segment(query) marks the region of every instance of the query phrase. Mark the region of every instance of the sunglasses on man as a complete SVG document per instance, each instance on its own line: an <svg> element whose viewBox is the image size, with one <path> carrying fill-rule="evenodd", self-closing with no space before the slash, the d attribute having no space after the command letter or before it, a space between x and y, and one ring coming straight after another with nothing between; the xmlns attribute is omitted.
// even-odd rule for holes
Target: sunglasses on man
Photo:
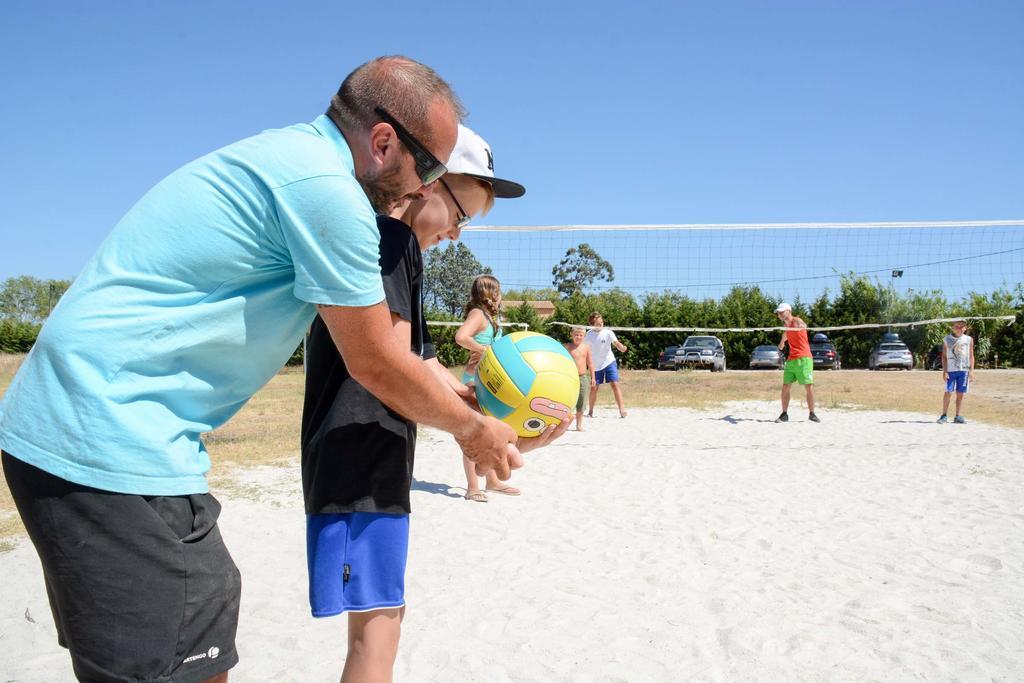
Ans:
<svg viewBox="0 0 1024 683"><path fill-rule="evenodd" d="M377 106L374 111L383 121L391 125L400 139L414 158L416 171L423 185L428 186L437 180L447 172L447 167L440 161L402 125L382 107Z"/></svg>

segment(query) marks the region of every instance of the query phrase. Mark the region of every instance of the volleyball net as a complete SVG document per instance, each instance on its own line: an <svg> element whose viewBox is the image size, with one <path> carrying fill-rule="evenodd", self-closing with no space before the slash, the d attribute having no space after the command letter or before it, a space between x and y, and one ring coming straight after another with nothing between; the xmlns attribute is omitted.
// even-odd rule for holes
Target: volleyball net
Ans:
<svg viewBox="0 0 1024 683"><path fill-rule="evenodd" d="M835 291L842 276L867 276L890 284L898 291L943 291L948 298L959 299L971 292L988 292L1018 284L1024 267L1024 220L1002 221L654 225L466 227L461 238L477 258L499 277L505 290L555 289L555 270L568 257L569 265L590 263L601 271L585 286L588 293L618 289L639 295L668 290L698 299L723 297L731 288L756 286L767 294L782 299L814 300L825 290ZM595 256L579 255L579 245L587 245ZM601 260L612 268L611 277L601 267Z"/></svg>
<svg viewBox="0 0 1024 683"><path fill-rule="evenodd" d="M943 338L952 320L966 318L982 352L988 352L1019 314L1024 296L1024 220L974 221L745 224L612 225L466 227L458 246L447 247L448 255L462 254L466 294L473 274L491 271L501 282L505 299L553 302L553 316L539 320L526 312L506 311L505 319L526 323L556 336L567 336L566 325L586 324L589 311L601 311L605 324L644 348L629 360L634 367L653 367L657 347L681 343L687 334L714 334L741 356L760 343L777 343L780 327L773 311L778 302L788 301L813 332L825 333L848 352L851 366L866 363L870 347L885 331L900 335L921 357ZM430 265L439 261L440 249L427 254L426 290L432 287ZM452 279L450 266L437 271Z"/></svg>

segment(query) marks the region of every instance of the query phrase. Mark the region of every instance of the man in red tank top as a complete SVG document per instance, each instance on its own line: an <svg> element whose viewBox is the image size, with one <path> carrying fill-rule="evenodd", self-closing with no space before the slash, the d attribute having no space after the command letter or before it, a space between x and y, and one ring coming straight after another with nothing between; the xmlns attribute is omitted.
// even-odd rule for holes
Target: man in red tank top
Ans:
<svg viewBox="0 0 1024 683"><path fill-rule="evenodd" d="M793 315L791 304L782 302L775 311L786 329L778 346L781 352L788 341L789 345L789 355L784 367L783 385L781 395L782 411L775 423L789 422L788 409L790 399L790 386L795 382L805 385L809 415L809 421L820 422L814 411L813 370L813 359L807 333L807 326L802 319Z"/></svg>

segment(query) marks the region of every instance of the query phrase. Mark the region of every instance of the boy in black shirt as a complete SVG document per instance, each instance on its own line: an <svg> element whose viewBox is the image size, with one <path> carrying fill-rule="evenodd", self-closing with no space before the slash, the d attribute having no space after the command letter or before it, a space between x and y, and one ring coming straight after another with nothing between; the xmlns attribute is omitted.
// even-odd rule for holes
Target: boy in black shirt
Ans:
<svg viewBox="0 0 1024 683"><path fill-rule="evenodd" d="M349 612L349 646L342 681L389 680L397 650L404 607L404 584L416 426L383 404L352 379L322 319L316 318L306 348L306 391L302 424L302 470L307 522L307 548L312 615L322 617ZM401 206L392 215L378 218L382 279L396 334L437 371L438 377L467 399L470 392L437 362L424 319L421 300L423 272L421 251L446 239L456 239L470 217L489 209L495 197L520 197L526 190L519 184L494 178L492 157L484 140L462 125L446 174L428 197ZM567 422L556 430L551 430L526 448L541 446L564 433Z"/></svg>

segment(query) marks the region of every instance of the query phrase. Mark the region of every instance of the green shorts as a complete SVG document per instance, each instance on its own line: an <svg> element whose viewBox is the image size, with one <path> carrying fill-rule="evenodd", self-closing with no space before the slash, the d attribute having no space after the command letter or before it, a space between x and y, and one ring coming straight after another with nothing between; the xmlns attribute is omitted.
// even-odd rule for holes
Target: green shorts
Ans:
<svg viewBox="0 0 1024 683"><path fill-rule="evenodd" d="M813 384L813 359L810 357L802 357L785 361L783 380L783 384L791 384L795 382L804 385L808 385Z"/></svg>
<svg viewBox="0 0 1024 683"><path fill-rule="evenodd" d="M576 406L576 413L582 413L586 398L590 385L590 378L589 373L584 373L579 375L580 383L580 389Z"/></svg>

